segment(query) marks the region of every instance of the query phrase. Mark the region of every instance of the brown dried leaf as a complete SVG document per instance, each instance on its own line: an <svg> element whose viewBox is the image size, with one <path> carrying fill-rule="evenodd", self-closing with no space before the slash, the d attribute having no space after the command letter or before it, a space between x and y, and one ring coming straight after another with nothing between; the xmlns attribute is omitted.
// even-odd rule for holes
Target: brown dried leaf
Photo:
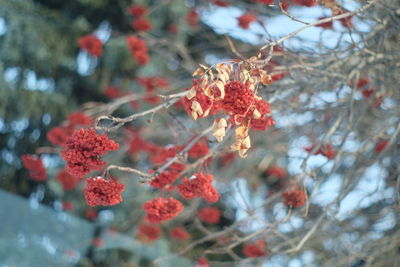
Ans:
<svg viewBox="0 0 400 267"><path fill-rule="evenodd" d="M253 113L253 117L254 119L258 119L261 118L261 114L256 108Z"/></svg>
<svg viewBox="0 0 400 267"><path fill-rule="evenodd" d="M203 114L203 110L199 102L195 101L193 101L191 106L192 114L193 118L196 120L200 115L200 118Z"/></svg>
<svg viewBox="0 0 400 267"><path fill-rule="evenodd" d="M235 129L235 134L237 139L243 139L247 137L248 135L248 127L242 126L239 127Z"/></svg>
<svg viewBox="0 0 400 267"><path fill-rule="evenodd" d="M192 111L192 116L194 120L197 120L198 116L198 114L194 111Z"/></svg>
<svg viewBox="0 0 400 267"><path fill-rule="evenodd" d="M200 87L202 88L206 88L208 87L208 83L209 79L208 75L204 75L201 80Z"/></svg>
<svg viewBox="0 0 400 267"><path fill-rule="evenodd" d="M223 70L226 64L224 63L219 63L217 64L216 65L216 70L219 72L221 72L222 68Z"/></svg>
<svg viewBox="0 0 400 267"><path fill-rule="evenodd" d="M210 78L210 80L214 80L215 79L213 71L211 71L209 72Z"/></svg>
<svg viewBox="0 0 400 267"><path fill-rule="evenodd" d="M194 72L193 72L192 76L199 76L204 74L203 70L200 68L199 68Z"/></svg>
<svg viewBox="0 0 400 267"><path fill-rule="evenodd" d="M219 90L221 94L221 99L223 99L225 95L224 83L221 81L216 81L215 84Z"/></svg>
<svg viewBox="0 0 400 267"><path fill-rule="evenodd" d="M208 87L203 89L204 94L209 97L212 97L213 96L212 91L212 86L213 85L209 86Z"/></svg>
<svg viewBox="0 0 400 267"><path fill-rule="evenodd" d="M197 92L195 88L193 87L187 92L186 97L186 98L190 100L191 99L196 96Z"/></svg>
<svg viewBox="0 0 400 267"><path fill-rule="evenodd" d="M272 77L270 75L266 74L264 75L260 78L261 83L266 86L272 83Z"/></svg>
<svg viewBox="0 0 400 267"><path fill-rule="evenodd" d="M215 120L213 125L212 132L213 136L216 137L217 141L220 142L222 141L225 135L226 127L227 127L227 123L225 119L223 118L219 120Z"/></svg>
<svg viewBox="0 0 400 267"><path fill-rule="evenodd" d="M239 151L239 156L243 158L244 158L247 156L247 152L251 147L251 141L249 136L246 136L244 137L236 135L236 140L235 144L231 145L232 149ZM237 130L236 133L237 135Z"/></svg>
<svg viewBox="0 0 400 267"><path fill-rule="evenodd" d="M211 106L205 111L204 112L202 115L202 117L207 117L208 116L211 109Z"/></svg>
<svg viewBox="0 0 400 267"><path fill-rule="evenodd" d="M205 65L201 64L198 65L203 68L205 70L209 69L209 67Z"/></svg>

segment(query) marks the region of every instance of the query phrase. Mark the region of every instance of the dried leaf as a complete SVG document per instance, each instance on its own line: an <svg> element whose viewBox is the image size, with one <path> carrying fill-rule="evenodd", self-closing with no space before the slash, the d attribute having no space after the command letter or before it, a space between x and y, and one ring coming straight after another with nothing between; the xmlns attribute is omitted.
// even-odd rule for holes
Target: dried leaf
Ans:
<svg viewBox="0 0 400 267"><path fill-rule="evenodd" d="M214 137L216 137L217 141L220 142L222 141L225 135L226 127L227 127L227 123L225 119L223 118L219 120L215 120L213 125L212 132Z"/></svg>
<svg viewBox="0 0 400 267"><path fill-rule="evenodd" d="M211 106L205 111L204 112L202 115L202 117L207 117L208 116L211 109Z"/></svg>
<svg viewBox="0 0 400 267"><path fill-rule="evenodd" d="M193 111L192 112L192 116L194 120L197 120L198 116L197 112Z"/></svg>
<svg viewBox="0 0 400 267"><path fill-rule="evenodd" d="M256 108L253 113L253 117L254 119L258 119L261 118L261 114Z"/></svg>
<svg viewBox="0 0 400 267"><path fill-rule="evenodd" d="M239 156L243 158L244 158L247 156L247 152L251 147L251 141L249 136L243 137L240 135L236 135L236 140L235 144L231 145L232 149L239 151ZM236 133L237 134L237 130Z"/></svg>
<svg viewBox="0 0 400 267"><path fill-rule="evenodd" d="M191 106L192 114L193 117L196 121L197 117L201 117L203 114L203 110L199 102L195 101L193 101ZM194 112L196 115L195 117L193 114Z"/></svg>
<svg viewBox="0 0 400 267"><path fill-rule="evenodd" d="M208 75L204 75L201 80L200 86L201 88L205 88L208 87L208 79L209 81Z"/></svg>
<svg viewBox="0 0 400 267"><path fill-rule="evenodd" d="M209 86L205 88L204 87L203 91L206 96L211 97L213 96L212 87L213 86Z"/></svg>
<svg viewBox="0 0 400 267"><path fill-rule="evenodd" d="M191 99L196 96L197 92L195 88L193 87L187 92L186 97L186 98L190 100Z"/></svg>
<svg viewBox="0 0 400 267"><path fill-rule="evenodd" d="M205 74L204 73L202 69L200 68L199 68L194 72L193 72L192 76L197 76Z"/></svg>
<svg viewBox="0 0 400 267"><path fill-rule="evenodd" d="M217 64L216 65L216 69L218 72L222 72L221 71L224 67L226 64L224 63L219 63Z"/></svg>
<svg viewBox="0 0 400 267"><path fill-rule="evenodd" d="M247 137L248 135L248 127L242 126L239 127L235 129L235 134L237 139L243 139Z"/></svg>
<svg viewBox="0 0 400 267"><path fill-rule="evenodd" d="M209 73L210 77L210 80L214 80L215 79L214 74L211 70Z"/></svg>
<svg viewBox="0 0 400 267"><path fill-rule="evenodd" d="M221 81L217 81L213 84L215 84L219 90L221 95L220 94L221 99L223 99L225 95L224 83Z"/></svg>
<svg viewBox="0 0 400 267"><path fill-rule="evenodd" d="M201 64L198 65L203 68L205 70L209 69L209 67L205 65Z"/></svg>
<svg viewBox="0 0 400 267"><path fill-rule="evenodd" d="M266 74L264 75L260 78L261 83L266 86L272 83L272 77L270 75Z"/></svg>

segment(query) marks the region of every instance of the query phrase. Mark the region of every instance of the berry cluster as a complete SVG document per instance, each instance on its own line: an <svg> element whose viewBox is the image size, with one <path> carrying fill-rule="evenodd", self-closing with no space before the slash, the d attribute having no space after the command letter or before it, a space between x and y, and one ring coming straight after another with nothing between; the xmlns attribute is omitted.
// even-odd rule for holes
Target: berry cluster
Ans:
<svg viewBox="0 0 400 267"><path fill-rule="evenodd" d="M105 206L110 205L114 205L118 204L122 201L122 197L121 193L124 191L124 184L121 184L116 181L112 180L106 180L100 177L91 178L87 179L87 185L84 191L85 198L88 205L93 206L103 205Z"/></svg>
<svg viewBox="0 0 400 267"><path fill-rule="evenodd" d="M147 8L141 5L132 5L128 10L129 13L135 17L131 24L133 29L136 31L148 31L152 30L152 26L148 19L144 17L148 12Z"/></svg>
<svg viewBox="0 0 400 267"><path fill-rule="evenodd" d="M22 155L21 159L25 168L29 170L29 174L32 179L38 181L43 181L47 179L47 173L46 168L45 168L43 163L39 157L35 155Z"/></svg>
<svg viewBox="0 0 400 267"><path fill-rule="evenodd" d="M137 61L139 65L145 65L147 64L149 60L148 49L147 45L144 41L140 39L135 36L128 36L127 39L128 47L131 53L133 58Z"/></svg>
<svg viewBox="0 0 400 267"><path fill-rule="evenodd" d="M106 163L100 159L100 156L105 154L112 150L116 150L120 147L117 143L109 139L106 134L99 135L94 129L91 128L87 129L81 129L74 131L71 137L68 138L66 142L66 149L61 154L62 158L67 161L67 171L73 175L80 177L84 176L89 173L91 169L98 170L102 168Z"/></svg>
<svg viewBox="0 0 400 267"><path fill-rule="evenodd" d="M179 201L171 197L169 198L157 198L147 202L143 206L143 208L146 213L146 219L150 222L154 223L158 223L171 220L179 214L184 208L183 204Z"/></svg>
<svg viewBox="0 0 400 267"><path fill-rule="evenodd" d="M211 224L217 224L220 222L221 216L221 210L215 207L205 207L198 211L197 215L199 219L203 221L204 222Z"/></svg>
<svg viewBox="0 0 400 267"><path fill-rule="evenodd" d="M324 144L320 145L319 149L312 153L315 155L321 154L329 159L333 159L335 157L336 153L333 147L333 145L328 143L329 144ZM311 153L317 146L316 144L304 148L305 150L306 151Z"/></svg>
<svg viewBox="0 0 400 267"><path fill-rule="evenodd" d="M267 255L267 254L266 250L267 246L264 240L259 240L253 243L249 243L244 245L242 250L244 255L251 258L262 257Z"/></svg>
<svg viewBox="0 0 400 267"><path fill-rule="evenodd" d="M97 38L97 37L91 34L83 36L79 39L78 43L81 49L85 50L86 51L90 54L96 57L98 57L102 56L103 52L102 41Z"/></svg>
<svg viewBox="0 0 400 267"><path fill-rule="evenodd" d="M180 193L184 198L189 199L200 197L204 199L209 202L216 202L219 200L220 196L216 189L212 186L213 176L210 174L195 173L193 178L189 179L186 177L183 178L182 183L178 185L178 189Z"/></svg>
<svg viewBox="0 0 400 267"><path fill-rule="evenodd" d="M285 205L289 207L295 208L303 206L305 204L307 197L307 195L305 191L304 190L296 189L291 189L293 190L289 190L282 193L282 195L285 201L284 202Z"/></svg>

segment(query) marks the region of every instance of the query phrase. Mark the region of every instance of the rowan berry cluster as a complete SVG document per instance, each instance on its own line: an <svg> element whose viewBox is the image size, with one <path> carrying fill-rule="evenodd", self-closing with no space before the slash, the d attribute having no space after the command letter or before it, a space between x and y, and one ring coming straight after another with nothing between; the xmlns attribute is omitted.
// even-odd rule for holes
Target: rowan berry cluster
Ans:
<svg viewBox="0 0 400 267"><path fill-rule="evenodd" d="M315 155L321 154L329 159L333 159L335 157L336 153L334 149L332 144L326 143L328 144L321 144L319 148L315 151L315 149L318 145L315 144L308 147L304 147L305 151L310 152L314 151L313 153Z"/></svg>
<svg viewBox="0 0 400 267"><path fill-rule="evenodd" d="M139 225L137 232L137 238L143 242L144 243L150 244L157 240L161 236L162 232L162 231L159 225L156 225L147 223L143 223Z"/></svg>
<svg viewBox="0 0 400 267"><path fill-rule="evenodd" d="M180 193L184 198L189 199L201 197L209 202L216 202L219 200L220 196L216 189L212 186L213 176L210 174L195 173L193 178L189 179L186 177L183 178L182 183L178 185L178 189Z"/></svg>
<svg viewBox="0 0 400 267"><path fill-rule="evenodd" d="M82 177L72 175L64 169L62 169L56 176L56 178L60 183L64 189L68 191L74 189L80 181L81 181Z"/></svg>
<svg viewBox="0 0 400 267"><path fill-rule="evenodd" d="M88 205L93 206L103 205L105 206L110 205L114 205L119 204L122 200L122 196L121 194L124 190L125 185L111 179L107 180L101 177L92 178L86 179L87 185L84 191L85 198Z"/></svg>
<svg viewBox="0 0 400 267"><path fill-rule="evenodd" d="M43 181L47 179L47 173L46 168L45 168L43 163L39 157L35 155L26 155L28 154L21 156L21 159L25 168L29 170L29 176L34 180L39 181Z"/></svg>
<svg viewBox="0 0 400 267"><path fill-rule="evenodd" d="M267 245L264 240L259 240L253 243L249 243L244 245L242 250L244 255L247 257L253 258L266 256L267 255L266 248L267 250Z"/></svg>
<svg viewBox="0 0 400 267"><path fill-rule="evenodd" d="M171 220L179 214L184 208L183 204L179 201L171 197L169 198L157 198L147 202L143 206L143 208L146 213L146 219L150 222L154 223L158 223Z"/></svg>
<svg viewBox="0 0 400 267"><path fill-rule="evenodd" d="M80 38L78 42L80 47L80 48L86 51L90 54L96 57L98 57L102 56L103 52L102 41L95 36L91 34L90 34Z"/></svg>
<svg viewBox="0 0 400 267"><path fill-rule="evenodd" d="M132 55L132 57L136 60L139 65L145 65L147 64L149 60L148 49L147 45L144 41L140 39L135 36L128 36L127 39L128 47Z"/></svg>
<svg viewBox="0 0 400 267"><path fill-rule="evenodd" d="M290 207L295 208L303 206L305 204L307 197L307 195L305 191L304 190L296 189L292 189L282 193L283 199L284 197L284 204L288 207Z"/></svg>
<svg viewBox="0 0 400 267"><path fill-rule="evenodd" d="M255 130L265 130L274 125L274 121L270 115L270 104L256 94L259 83L267 85L272 82L271 78L265 70L259 68L247 69L242 66L237 66L235 77L241 77L239 79L230 80L233 69L233 65L223 64L217 64L216 69L218 73L214 75L213 70L204 66L195 71L194 76L200 75L200 79L194 79L192 85L183 101L186 110L194 119L207 117L211 114L221 113L229 116L229 120L233 126L239 126L236 130L236 142L233 146L234 150L238 150L241 157L244 157L250 147L250 138L248 135L249 128ZM222 141L225 134L225 129L227 126L227 121L223 118L214 120L213 134L218 141Z"/></svg>
<svg viewBox="0 0 400 267"><path fill-rule="evenodd" d="M204 222L211 224L217 224L220 222L221 216L221 211L219 208L213 207L207 207L200 209L197 214L198 218Z"/></svg>
<svg viewBox="0 0 400 267"><path fill-rule="evenodd" d="M112 150L116 150L120 147L115 141L110 140L106 134L99 135L94 129L90 128L88 129L80 129L75 131L66 141L66 149L61 154L62 158L67 161L67 171L73 175L80 177L84 176L90 172L90 170L100 170L107 163L100 159L100 156L105 154Z"/></svg>
<svg viewBox="0 0 400 267"><path fill-rule="evenodd" d="M81 127L85 127L89 126L93 123L92 119L83 113L79 112L71 112L67 117L67 121L64 125L53 127L47 134L47 139L54 145L62 147L66 147L66 140L71 136L75 129L77 129Z"/></svg>

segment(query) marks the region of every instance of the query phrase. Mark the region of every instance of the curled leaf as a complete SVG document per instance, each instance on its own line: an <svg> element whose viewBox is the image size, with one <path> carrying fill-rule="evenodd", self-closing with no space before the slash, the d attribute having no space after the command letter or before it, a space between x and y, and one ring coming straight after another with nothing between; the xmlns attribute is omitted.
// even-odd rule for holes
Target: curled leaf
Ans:
<svg viewBox="0 0 400 267"><path fill-rule="evenodd" d="M220 95L221 99L223 99L225 95L224 83L221 81L217 81L216 80L215 85L219 90L220 91Z"/></svg>
<svg viewBox="0 0 400 267"><path fill-rule="evenodd" d="M197 92L195 88L193 87L187 92L186 97L186 98L190 100L191 99L196 96Z"/></svg>
<svg viewBox="0 0 400 267"><path fill-rule="evenodd" d="M203 70L200 68L199 68L194 72L193 72L192 76L199 76L204 74Z"/></svg>
<svg viewBox="0 0 400 267"><path fill-rule="evenodd" d="M199 102L195 101L193 101L191 107L192 113L192 117L196 120L197 118L202 116L203 114L203 110Z"/></svg>
<svg viewBox="0 0 400 267"><path fill-rule="evenodd" d="M261 114L256 108L253 113L253 117L254 119L258 119L261 118Z"/></svg>
<svg viewBox="0 0 400 267"><path fill-rule="evenodd" d="M223 118L219 119L221 120L215 120L213 125L212 132L213 136L220 142L222 141L225 135L226 131L227 123L225 119Z"/></svg>

